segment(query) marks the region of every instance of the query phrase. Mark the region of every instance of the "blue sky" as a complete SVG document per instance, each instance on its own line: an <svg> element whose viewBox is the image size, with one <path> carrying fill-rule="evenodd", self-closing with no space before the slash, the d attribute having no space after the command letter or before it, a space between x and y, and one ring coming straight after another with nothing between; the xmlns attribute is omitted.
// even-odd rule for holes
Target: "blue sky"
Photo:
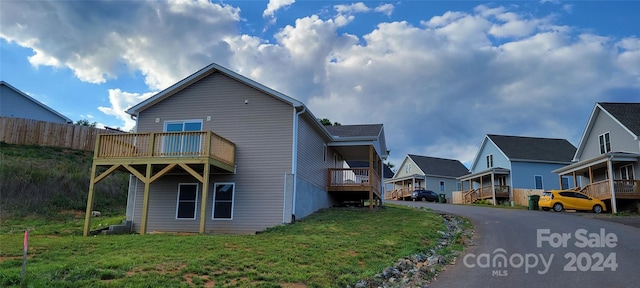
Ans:
<svg viewBox="0 0 640 288"><path fill-rule="evenodd" d="M87 119L106 126L132 129L133 123L124 110L209 64L215 62L305 103L315 115L345 124L384 123L392 163L399 164L406 153L457 159L470 164L485 134L564 138L577 145L595 102L640 102L640 1L304 1L300 0L240 1L173 0L167 1L4 1L0 2L0 78L74 120Z"/></svg>

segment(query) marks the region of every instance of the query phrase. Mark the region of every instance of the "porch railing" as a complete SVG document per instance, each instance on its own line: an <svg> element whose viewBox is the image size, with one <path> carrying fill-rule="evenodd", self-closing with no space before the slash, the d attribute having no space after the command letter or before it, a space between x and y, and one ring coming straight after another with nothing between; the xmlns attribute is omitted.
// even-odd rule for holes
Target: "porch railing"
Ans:
<svg viewBox="0 0 640 288"><path fill-rule="evenodd" d="M463 193L463 201L468 204L474 202L479 199L483 199L493 197L493 192L491 186L482 186L484 187L477 188ZM510 186L504 185L497 185L499 186L494 186L495 190L495 194L496 198L509 198L510 194Z"/></svg>
<svg viewBox="0 0 640 288"><path fill-rule="evenodd" d="M377 192L381 191L381 178L373 169L369 168L329 168L329 186L341 186L345 187L364 186L370 186Z"/></svg>
<svg viewBox="0 0 640 288"><path fill-rule="evenodd" d="M636 198L640 199L640 180L613 180L616 197L625 198ZM604 199L611 198L611 191L609 179L596 182L592 183L584 187L581 191L591 197L599 199Z"/></svg>
<svg viewBox="0 0 640 288"><path fill-rule="evenodd" d="M401 200L403 199L411 196L414 190L425 189L424 187L417 187L413 188L409 187L405 187L403 188L395 189L386 194L385 193L386 199Z"/></svg>
<svg viewBox="0 0 640 288"><path fill-rule="evenodd" d="M210 131L197 131L193 132L176 132L142 133L103 134L97 135L95 154L95 158L99 159L118 158L157 157L209 157L230 165L234 165L235 145L234 143Z"/></svg>

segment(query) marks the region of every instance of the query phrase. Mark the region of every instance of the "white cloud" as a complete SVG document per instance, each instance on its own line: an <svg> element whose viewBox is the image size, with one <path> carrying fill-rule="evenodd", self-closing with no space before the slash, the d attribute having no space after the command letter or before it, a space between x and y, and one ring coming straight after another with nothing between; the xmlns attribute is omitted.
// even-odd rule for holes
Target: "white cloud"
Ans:
<svg viewBox="0 0 640 288"><path fill-rule="evenodd" d="M388 4L388 3L386 4L382 4L376 7L374 10L376 12L382 13L390 17L392 14L395 8L393 4Z"/></svg>
<svg viewBox="0 0 640 288"><path fill-rule="evenodd" d="M295 0L269 0L269 4L268 2L267 7L263 12L263 17L268 18L272 18L274 22L275 20L275 12L276 12L281 9L285 8L295 3Z"/></svg>
<svg viewBox="0 0 640 288"><path fill-rule="evenodd" d="M344 28L359 25L358 13L392 11L392 6L381 5L372 9L361 3L334 6L336 14L329 19L316 15L301 16L293 24L282 27L272 38L237 33L240 10L231 6L203 1L143 2L97 2L91 5L104 5L118 10L109 15L91 14L87 17L55 17L56 13L70 15L69 2L44 2L22 1L3 4L0 37L34 50L32 64L71 68L81 80L97 83L134 71L142 73L150 90L158 91L213 61L306 103L316 116L345 124L384 123L392 161L398 164L407 153L459 159L467 164L472 159L485 133L567 138L576 145L595 101L607 101L620 98L618 91L626 91L626 101L640 101L640 39L632 36L616 39L595 34L582 34L550 17L537 17L519 12L514 8L479 6L470 13L451 11L421 21L419 27L407 21L391 21L377 24L375 28L358 35L343 33ZM111 89L109 93L110 106L99 107L100 111L118 118L128 130L135 123L122 111L150 95ZM290 4L272 1L267 9L274 12ZM42 17L21 17L21 11L30 11Z"/></svg>
<svg viewBox="0 0 640 288"><path fill-rule="evenodd" d="M144 93L134 93L124 92L119 89L109 89L108 93L109 95L109 101L112 107L107 107L101 106L97 109L108 115L114 116L118 119L123 122L122 130L127 131L132 130L135 126L135 120L131 119L130 115L123 112L134 105L139 103L155 94L154 92Z"/></svg>

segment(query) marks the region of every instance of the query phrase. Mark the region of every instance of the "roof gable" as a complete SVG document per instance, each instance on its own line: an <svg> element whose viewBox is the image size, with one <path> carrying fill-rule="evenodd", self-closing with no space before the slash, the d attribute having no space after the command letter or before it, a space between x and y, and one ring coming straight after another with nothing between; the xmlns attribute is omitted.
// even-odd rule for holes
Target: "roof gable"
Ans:
<svg viewBox="0 0 640 288"><path fill-rule="evenodd" d="M640 103L606 102L597 102L595 105L582 135L577 149L572 160L577 161L584 148L592 129L600 112L602 112L608 115L632 135L636 139L640 138Z"/></svg>
<svg viewBox="0 0 640 288"><path fill-rule="evenodd" d="M640 134L640 103L614 103L604 102L602 103L596 103L601 107L637 138Z"/></svg>
<svg viewBox="0 0 640 288"><path fill-rule="evenodd" d="M488 134L487 136L505 155L511 161L553 162L570 163L576 151L576 147L574 146L565 139L530 137L517 136L497 135Z"/></svg>
<svg viewBox="0 0 640 288"><path fill-rule="evenodd" d="M295 107L303 107L304 105L299 101L274 90L248 78L219 65L214 62L182 80L132 107L124 111L129 114L134 115L171 96L204 78L214 73L221 73L229 77L265 93L282 101L290 104Z"/></svg>
<svg viewBox="0 0 640 288"><path fill-rule="evenodd" d="M68 123L73 123L73 121L69 118L60 113L41 102L23 92L4 81L0 81L0 86L4 86L13 91L18 95L19 95L34 103L34 104L39 106L50 112L63 120Z"/></svg>
<svg viewBox="0 0 640 288"><path fill-rule="evenodd" d="M432 175L452 177L457 177L465 175L469 173L469 171L459 160L441 158L408 154L407 158L409 158L427 175Z"/></svg>

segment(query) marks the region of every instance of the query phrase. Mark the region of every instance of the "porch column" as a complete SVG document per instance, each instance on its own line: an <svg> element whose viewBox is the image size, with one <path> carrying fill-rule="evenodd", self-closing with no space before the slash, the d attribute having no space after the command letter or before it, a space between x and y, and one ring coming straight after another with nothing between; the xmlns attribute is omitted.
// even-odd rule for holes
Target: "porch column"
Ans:
<svg viewBox="0 0 640 288"><path fill-rule="evenodd" d="M593 175L592 166L589 166L589 183L590 185L593 184Z"/></svg>
<svg viewBox="0 0 640 288"><path fill-rule="evenodd" d="M573 174L574 186L574 188L579 187L577 183L577 175L575 171L571 174Z"/></svg>
<svg viewBox="0 0 640 288"><path fill-rule="evenodd" d="M612 211L614 214L617 213L617 205L615 195L614 175L613 174L612 163L610 159L607 162L608 171L610 188L611 194L611 199Z"/></svg>
<svg viewBox="0 0 640 288"><path fill-rule="evenodd" d="M492 171L491 176L491 184L492 194L493 204L495 207L496 203L495 185L495 175Z"/></svg>

